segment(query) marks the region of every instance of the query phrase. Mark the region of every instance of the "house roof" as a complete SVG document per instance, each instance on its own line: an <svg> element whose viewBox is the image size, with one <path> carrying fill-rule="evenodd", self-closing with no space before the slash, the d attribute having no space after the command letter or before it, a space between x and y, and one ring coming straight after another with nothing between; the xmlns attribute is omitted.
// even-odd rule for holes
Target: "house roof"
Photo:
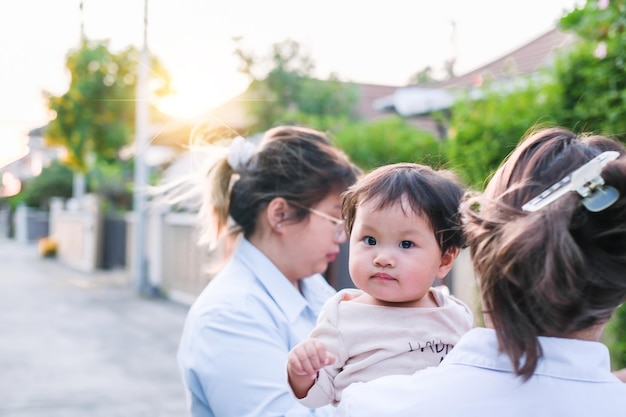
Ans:
<svg viewBox="0 0 626 417"><path fill-rule="evenodd" d="M541 68L549 66L554 58L556 51L571 44L575 35L563 32L556 27L493 61L460 76L424 86L418 85L403 87L391 95L375 101L373 105L382 110L393 110L405 117L420 115L447 108L454 102L455 96L459 90L469 91L475 97L481 96L479 89L485 80L506 82L506 80L517 79L521 76L532 74Z"/></svg>
<svg viewBox="0 0 626 417"><path fill-rule="evenodd" d="M535 72L543 67L549 66L554 58L556 51L572 43L574 34L563 32L556 27L495 60L458 77L436 83L429 86L435 88L464 88L481 85L483 79L487 73L490 79L499 79L528 74Z"/></svg>
<svg viewBox="0 0 626 417"><path fill-rule="evenodd" d="M441 88L431 88L416 86L408 86L396 89L391 95L379 98L371 104L380 110L378 111L388 113L389 110L393 110L402 116L425 114L450 107L454 103L454 98L453 94L446 90Z"/></svg>
<svg viewBox="0 0 626 417"><path fill-rule="evenodd" d="M368 120L375 119L384 115L389 114L384 110L374 105L375 102L383 97L391 95L401 87L397 86L353 83L360 89L360 99L357 108L358 115L363 119Z"/></svg>
<svg viewBox="0 0 626 417"><path fill-rule="evenodd" d="M225 102L216 108L211 112L211 116L218 120L230 125L237 129L245 129L252 121L250 117L246 112L245 105L246 102L255 99L250 97L250 90L246 90L241 94ZM344 83L358 87L359 94L359 101L357 104L357 113L359 117L368 120L376 118L385 114L385 112L378 109L373 106L373 102L380 98L391 94L400 87L396 86L372 84L349 82Z"/></svg>

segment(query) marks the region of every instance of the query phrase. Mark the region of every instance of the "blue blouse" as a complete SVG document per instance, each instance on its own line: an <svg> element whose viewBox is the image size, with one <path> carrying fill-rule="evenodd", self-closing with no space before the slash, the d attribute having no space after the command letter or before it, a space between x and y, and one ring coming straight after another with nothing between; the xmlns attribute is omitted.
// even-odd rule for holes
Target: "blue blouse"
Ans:
<svg viewBox="0 0 626 417"><path fill-rule="evenodd" d="M242 238L231 259L209 284L191 307L185 323L178 351L178 360L193 417L300 416L333 416L335 409L329 406L311 410L299 404L288 385L286 367L288 351L307 337L313 328L323 304L335 291L320 274L301 280L301 294L268 258L248 241Z"/></svg>

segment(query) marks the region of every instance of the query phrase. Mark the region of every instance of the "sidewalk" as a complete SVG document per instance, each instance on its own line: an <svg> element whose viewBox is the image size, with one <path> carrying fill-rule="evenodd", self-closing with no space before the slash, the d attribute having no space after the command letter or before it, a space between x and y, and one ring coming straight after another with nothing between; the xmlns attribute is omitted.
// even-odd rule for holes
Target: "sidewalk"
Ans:
<svg viewBox="0 0 626 417"><path fill-rule="evenodd" d="M23 245L0 237L0 416L21 417L186 417L185 397L176 363L176 349L188 307L171 301L142 298L133 291L126 273L101 271L92 274L75 271L52 259L39 258L35 245Z"/></svg>

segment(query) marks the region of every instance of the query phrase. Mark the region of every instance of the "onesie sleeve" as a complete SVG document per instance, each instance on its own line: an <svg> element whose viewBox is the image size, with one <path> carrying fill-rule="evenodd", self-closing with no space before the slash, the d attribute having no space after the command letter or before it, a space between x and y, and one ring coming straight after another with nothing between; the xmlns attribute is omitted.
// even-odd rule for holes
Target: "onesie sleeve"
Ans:
<svg viewBox="0 0 626 417"><path fill-rule="evenodd" d="M328 300L320 314L317 324L309 337L321 340L326 346L328 351L334 354L337 358L335 363L322 369L318 372L318 376L313 386L311 387L306 396L299 400L304 405L311 408L315 408L330 404L336 405L338 402L338 394L335 388L334 379L344 366L347 360L347 353L341 332L338 326L338 315L339 305L345 297L352 297L347 295L346 291L342 290Z"/></svg>

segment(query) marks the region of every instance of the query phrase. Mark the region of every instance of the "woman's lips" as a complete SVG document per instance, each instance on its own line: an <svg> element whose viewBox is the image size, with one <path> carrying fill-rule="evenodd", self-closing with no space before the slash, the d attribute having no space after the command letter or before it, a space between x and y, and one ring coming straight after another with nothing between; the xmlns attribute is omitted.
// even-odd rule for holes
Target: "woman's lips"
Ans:
<svg viewBox="0 0 626 417"><path fill-rule="evenodd" d="M338 255L338 252L334 253L331 253L326 255L326 258L328 262L332 262L335 261Z"/></svg>

